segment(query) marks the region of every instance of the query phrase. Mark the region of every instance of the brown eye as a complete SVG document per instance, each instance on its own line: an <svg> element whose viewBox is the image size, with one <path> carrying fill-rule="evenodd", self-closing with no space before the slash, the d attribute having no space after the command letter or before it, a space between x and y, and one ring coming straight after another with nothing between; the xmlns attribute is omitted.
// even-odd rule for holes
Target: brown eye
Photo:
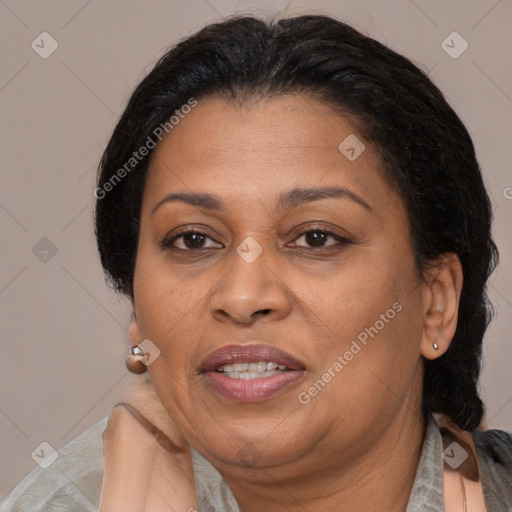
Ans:
<svg viewBox="0 0 512 512"><path fill-rule="evenodd" d="M304 234L305 240L307 243L313 246L323 246L326 242L330 236L330 235L327 234L323 232L315 231L310 231Z"/></svg>
<svg viewBox="0 0 512 512"><path fill-rule="evenodd" d="M303 231L299 237L295 240L294 246L299 247L303 247L320 248L329 247L337 245L344 245L350 243L348 240L334 233L328 231L317 229L308 229L310 230ZM307 245L301 245L297 244L297 240L301 239L302 237ZM333 239L335 243L325 244L329 239Z"/></svg>
<svg viewBox="0 0 512 512"><path fill-rule="evenodd" d="M163 240L161 245L163 249L171 248L184 251L188 251L201 250L207 248L204 245L208 239L214 241L207 235L199 231L192 230L188 230L175 235L171 237L167 237Z"/></svg>

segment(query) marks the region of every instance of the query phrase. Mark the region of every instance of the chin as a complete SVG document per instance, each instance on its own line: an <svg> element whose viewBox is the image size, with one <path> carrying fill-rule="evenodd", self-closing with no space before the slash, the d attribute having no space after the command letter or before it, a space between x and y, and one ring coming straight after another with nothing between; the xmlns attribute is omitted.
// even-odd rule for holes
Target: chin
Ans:
<svg viewBox="0 0 512 512"><path fill-rule="evenodd" d="M231 467L252 468L268 468L282 465L297 459L303 450L306 433L294 432L291 424L305 425L304 421L292 421L290 416L286 421L281 423L273 421L271 426L267 423L265 429L261 424L259 429L249 426L252 420L245 420L244 424L238 421L237 425L224 420L219 419L219 423L213 428L210 435L201 435L201 446L196 447L202 453L207 453L206 458L214 464L218 462ZM307 435L311 435L309 426Z"/></svg>

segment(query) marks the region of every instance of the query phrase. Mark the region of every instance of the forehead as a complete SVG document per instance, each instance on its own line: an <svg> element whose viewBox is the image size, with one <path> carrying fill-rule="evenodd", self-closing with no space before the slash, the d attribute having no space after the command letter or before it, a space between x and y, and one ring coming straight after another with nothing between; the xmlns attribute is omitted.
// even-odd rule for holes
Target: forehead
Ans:
<svg viewBox="0 0 512 512"><path fill-rule="evenodd" d="M213 97L198 100L198 104L164 137L154 150L149 167L145 195L156 199L174 189L185 191L207 191L234 198L242 194L261 199L273 197L281 190L297 187L326 186L333 185L349 187L358 195L375 195L376 187L382 196L393 192L382 177L379 159L372 145L365 142L355 126L326 104L307 95L290 94L263 100L251 105L237 104L225 99Z"/></svg>
<svg viewBox="0 0 512 512"><path fill-rule="evenodd" d="M338 144L348 135L355 132L355 128L324 103L305 95L291 94L270 98L263 98L255 103L237 103L218 97L209 97L199 100L197 106L187 114L180 121L155 149L153 160L172 157L175 162L186 160L194 162L200 160L204 163L205 156L214 163L227 157L241 161L257 158L264 165L269 161L293 161L305 157L309 162L321 153L335 157L339 156ZM169 154L178 147L187 151L178 151L173 155Z"/></svg>

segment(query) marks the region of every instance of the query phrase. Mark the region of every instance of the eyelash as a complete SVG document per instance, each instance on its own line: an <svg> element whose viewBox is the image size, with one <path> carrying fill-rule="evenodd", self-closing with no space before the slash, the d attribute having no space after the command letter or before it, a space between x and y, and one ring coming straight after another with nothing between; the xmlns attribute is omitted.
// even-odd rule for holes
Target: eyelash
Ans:
<svg viewBox="0 0 512 512"><path fill-rule="evenodd" d="M335 239L339 243L326 246L315 247L313 246L307 247L303 246L299 246L299 248L307 248L320 251L335 246L344 246L352 243L351 241L335 233L321 228L313 227L314 228L309 227L300 231L295 239L295 241L304 235L311 233L321 233ZM207 250L209 248L185 249L178 248L173 246L173 243L180 238L182 238L187 235L196 234L201 235L212 240L216 243L218 243L205 233L195 229L189 229L176 234L171 237L166 237L162 240L161 245L162 250L171 249L184 252L199 252Z"/></svg>

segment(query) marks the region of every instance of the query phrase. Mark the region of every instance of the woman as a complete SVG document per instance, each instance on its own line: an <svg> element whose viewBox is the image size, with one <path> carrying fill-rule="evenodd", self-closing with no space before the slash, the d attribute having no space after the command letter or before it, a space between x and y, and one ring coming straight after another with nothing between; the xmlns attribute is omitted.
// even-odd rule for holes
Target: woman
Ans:
<svg viewBox="0 0 512 512"><path fill-rule="evenodd" d="M133 306L132 349L126 365L135 374L125 401L113 410L103 437L104 467L86 470L62 491L46 490L49 510L93 510L93 504L103 511L331 511L512 510L512 435L499 431L478 432L484 409L477 392L482 340L490 318L485 284L498 259L491 235L491 210L469 133L432 82L407 59L340 22L320 15L263 22L252 17L238 17L207 27L170 50L135 90L103 155L97 189L96 232L103 268L116 289L130 298ZM19 492L14 511L43 489L42 476ZM106 424L102 421L82 445L97 444ZM61 455L52 474L65 471ZM68 498L77 488L89 498Z"/></svg>

